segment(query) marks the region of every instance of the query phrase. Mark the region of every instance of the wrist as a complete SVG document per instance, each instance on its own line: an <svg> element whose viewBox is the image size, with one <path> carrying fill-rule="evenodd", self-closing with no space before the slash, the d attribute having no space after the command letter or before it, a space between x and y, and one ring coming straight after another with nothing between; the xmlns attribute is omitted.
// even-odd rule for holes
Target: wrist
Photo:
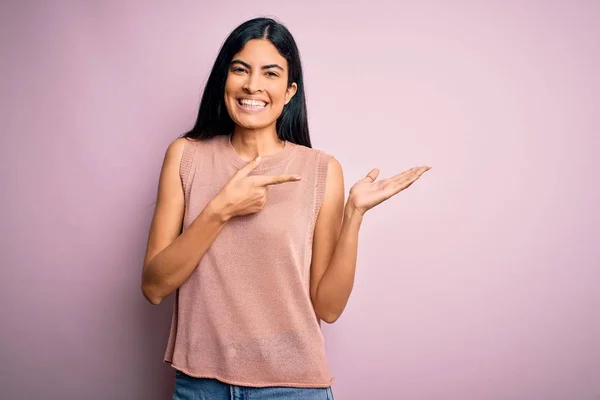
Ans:
<svg viewBox="0 0 600 400"><path fill-rule="evenodd" d="M347 202L344 211L344 220L347 221L354 221L359 223L363 221L362 220L364 216L364 212L359 210L355 207L353 206L351 202Z"/></svg>
<svg viewBox="0 0 600 400"><path fill-rule="evenodd" d="M226 207L224 203L217 197L216 197L210 201L206 207L206 211L210 217L217 220L221 223L226 223L232 218Z"/></svg>

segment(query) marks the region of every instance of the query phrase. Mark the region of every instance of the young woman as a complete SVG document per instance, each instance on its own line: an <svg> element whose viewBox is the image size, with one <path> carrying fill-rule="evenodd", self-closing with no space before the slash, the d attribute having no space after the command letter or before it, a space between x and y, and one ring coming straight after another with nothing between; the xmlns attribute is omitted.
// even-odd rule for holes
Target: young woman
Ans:
<svg viewBox="0 0 600 400"><path fill-rule="evenodd" d="M272 19L258 18L247 21L235 29L223 44L209 77L201 100L198 117L193 129L168 147L160 175L156 207L150 230L142 277L142 293L153 304L158 304L171 293L176 293L172 323L165 359L176 371L174 399L332 399L331 383L320 322L334 323L343 312L353 287L360 225L366 211L403 190L420 177L429 167L416 167L388 179L376 181L379 171L374 169L352 186L346 202L342 170L338 160L322 151L312 149L309 134L300 56L293 37L285 27Z"/></svg>

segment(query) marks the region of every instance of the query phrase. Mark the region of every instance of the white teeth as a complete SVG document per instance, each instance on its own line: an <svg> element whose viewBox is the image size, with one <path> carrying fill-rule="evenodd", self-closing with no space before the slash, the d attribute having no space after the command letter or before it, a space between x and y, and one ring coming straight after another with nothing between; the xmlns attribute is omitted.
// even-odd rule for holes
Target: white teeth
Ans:
<svg viewBox="0 0 600 400"><path fill-rule="evenodd" d="M257 100L241 99L240 102L241 105L252 107L265 107L267 103Z"/></svg>

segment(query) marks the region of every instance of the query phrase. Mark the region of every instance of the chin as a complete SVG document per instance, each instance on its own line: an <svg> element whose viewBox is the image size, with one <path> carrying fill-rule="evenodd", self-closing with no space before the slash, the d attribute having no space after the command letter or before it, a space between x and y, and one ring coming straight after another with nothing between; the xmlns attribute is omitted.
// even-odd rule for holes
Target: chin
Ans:
<svg viewBox="0 0 600 400"><path fill-rule="evenodd" d="M242 117L234 119L234 123L242 128L250 130L255 130L265 128L272 125L276 123L276 120L271 121L257 120L253 118L248 118Z"/></svg>

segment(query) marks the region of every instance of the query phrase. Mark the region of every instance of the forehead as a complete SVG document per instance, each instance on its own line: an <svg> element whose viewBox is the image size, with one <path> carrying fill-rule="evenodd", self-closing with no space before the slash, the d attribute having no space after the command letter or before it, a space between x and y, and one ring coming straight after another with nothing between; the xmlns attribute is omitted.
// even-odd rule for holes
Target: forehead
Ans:
<svg viewBox="0 0 600 400"><path fill-rule="evenodd" d="M232 58L235 59L239 59L253 66L259 66L273 64L278 64L284 68L287 64L286 59L279 53L277 49L270 41L262 39L254 39L247 42L245 46Z"/></svg>

